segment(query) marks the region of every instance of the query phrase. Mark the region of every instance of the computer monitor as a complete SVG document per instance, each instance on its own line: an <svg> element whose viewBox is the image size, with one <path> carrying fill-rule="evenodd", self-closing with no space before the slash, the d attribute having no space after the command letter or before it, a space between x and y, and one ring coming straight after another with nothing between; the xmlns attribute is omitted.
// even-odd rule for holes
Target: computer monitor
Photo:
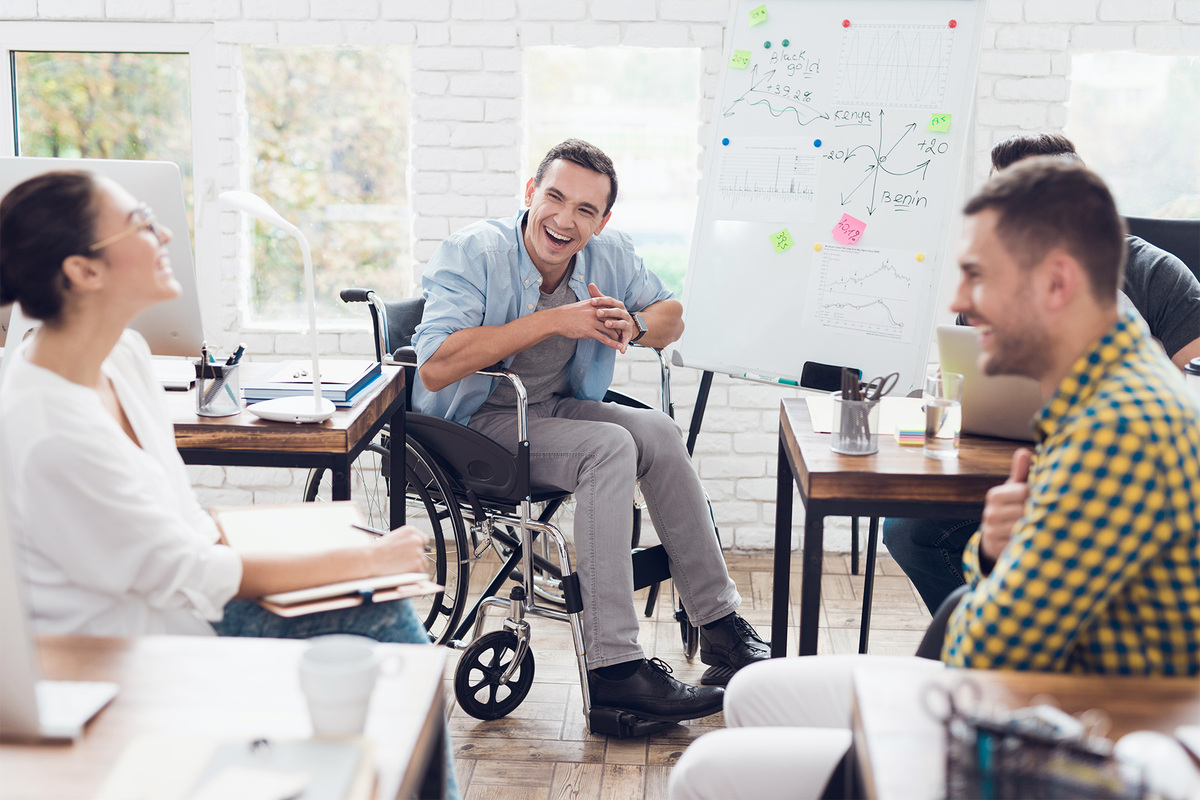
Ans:
<svg viewBox="0 0 1200 800"><path fill-rule="evenodd" d="M112 179L154 210L156 215L173 233L168 249L174 273L182 288L180 296L170 301L158 304L138 315L129 326L143 334L154 355L198 356L203 338L197 283L180 171L176 163L156 161L14 157L0 157L0 198L27 178L53 170L87 170ZM5 345L10 319L10 308L0 309L0 347Z"/></svg>

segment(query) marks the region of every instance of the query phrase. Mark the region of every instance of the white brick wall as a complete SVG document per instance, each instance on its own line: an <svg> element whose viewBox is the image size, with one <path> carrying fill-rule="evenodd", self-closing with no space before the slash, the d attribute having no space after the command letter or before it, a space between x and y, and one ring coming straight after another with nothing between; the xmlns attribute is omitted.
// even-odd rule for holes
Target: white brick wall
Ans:
<svg viewBox="0 0 1200 800"><path fill-rule="evenodd" d="M239 100L239 45L251 43L411 44L413 90L410 181L414 209L412 252L419 263L427 259L444 236L476 217L507 215L525 177L521 47L553 44L578 46L699 47L702 53L701 89L709 102L716 90L729 0L2 0L0 19L216 21L219 153L218 190L240 184L245 120ZM975 177L986 176L989 150L994 141L1017 130L1062 128L1070 82L1070 53L1133 48L1194 54L1200 50L1200 0L990 0L980 64L975 149ZM746 549L772 547L778 400L799 392L716 377L696 449L696 461L716 510L725 546ZM190 472L205 504L299 500L307 475L304 471L192 467ZM236 239L227 235L220 246L223 305L217 321L232 342L243 341L260 356L304 354L307 341L294 329L242 330L238 299L245 296ZM618 364L616 385L643 399L657 396L657 370L645 354L633 354ZM373 350L368 334L345 326L321 334L321 352L361 355ZM676 369L673 378L678 420L686 430L699 382L696 372ZM826 548L848 550L848 524L827 524ZM235 215L225 211L221 229L228 235L239 229ZM711 101L701 107L701 122L711 119ZM802 528L802 507L796 502L796 532Z"/></svg>

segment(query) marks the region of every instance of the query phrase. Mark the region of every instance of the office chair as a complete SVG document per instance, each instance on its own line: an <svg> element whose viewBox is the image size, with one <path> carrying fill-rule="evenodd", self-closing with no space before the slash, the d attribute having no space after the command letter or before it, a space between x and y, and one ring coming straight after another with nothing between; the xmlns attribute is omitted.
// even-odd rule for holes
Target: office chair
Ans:
<svg viewBox="0 0 1200 800"><path fill-rule="evenodd" d="M591 731L615 736L640 735L657 726L624 711L590 707L580 614L582 608L576 575L571 571L565 538L550 521L569 493L530 486L525 391L518 376L497 365L478 373L511 381L518 396L518 447L516 456L491 439L463 425L433 416L409 412L405 416L406 463L403 502L432 526L434 579L447 588L422 611L432 639L465 650L454 677L456 697L466 712L480 719L498 719L515 709L530 690L534 668L526 615L541 616L571 623L584 699L585 718ZM344 302L367 302L374 325L376 354L382 361L403 365L406 371L408 408L417 362L410 340L423 312L423 298L388 303L368 289L345 289L340 293ZM636 506L631 540L635 588L655 587L670 574L663 546L638 548L641 514ZM470 565L490 546L505 562L471 609L465 607ZM695 655L699 634L680 605L676 614L688 659ZM503 629L481 636L486 611L500 605L509 611ZM663 408L670 414L669 369L658 352L663 381ZM370 448L381 457L381 474L390 483L391 469L383 443ZM604 401L645 408L649 406L610 390ZM305 492L308 500L317 495L324 472L314 470ZM509 578L517 580L506 600L496 595ZM656 592L652 590L646 613L652 613ZM532 505L544 505L535 518Z"/></svg>

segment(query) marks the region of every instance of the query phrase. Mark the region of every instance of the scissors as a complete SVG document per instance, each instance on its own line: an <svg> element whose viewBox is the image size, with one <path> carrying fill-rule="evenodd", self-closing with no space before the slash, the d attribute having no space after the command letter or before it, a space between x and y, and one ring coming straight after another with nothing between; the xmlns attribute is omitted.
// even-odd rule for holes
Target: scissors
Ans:
<svg viewBox="0 0 1200 800"><path fill-rule="evenodd" d="M897 371L884 376L877 377L868 382L862 384L862 391L864 398L869 401L877 401L883 396L889 393L895 386L898 381L899 375Z"/></svg>

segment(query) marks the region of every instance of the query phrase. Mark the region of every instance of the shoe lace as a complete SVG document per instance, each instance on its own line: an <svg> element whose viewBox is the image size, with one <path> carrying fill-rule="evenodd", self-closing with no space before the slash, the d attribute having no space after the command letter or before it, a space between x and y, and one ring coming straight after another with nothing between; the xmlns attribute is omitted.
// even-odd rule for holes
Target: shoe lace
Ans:
<svg viewBox="0 0 1200 800"><path fill-rule="evenodd" d="M657 657L647 659L646 664L653 668L652 674L661 680L662 682L669 683L673 682L673 679L669 677L673 670L671 666Z"/></svg>
<svg viewBox="0 0 1200 800"><path fill-rule="evenodd" d="M741 636L751 638L756 641L765 644L765 642L748 622L738 614L733 615L733 624L737 633Z"/></svg>

